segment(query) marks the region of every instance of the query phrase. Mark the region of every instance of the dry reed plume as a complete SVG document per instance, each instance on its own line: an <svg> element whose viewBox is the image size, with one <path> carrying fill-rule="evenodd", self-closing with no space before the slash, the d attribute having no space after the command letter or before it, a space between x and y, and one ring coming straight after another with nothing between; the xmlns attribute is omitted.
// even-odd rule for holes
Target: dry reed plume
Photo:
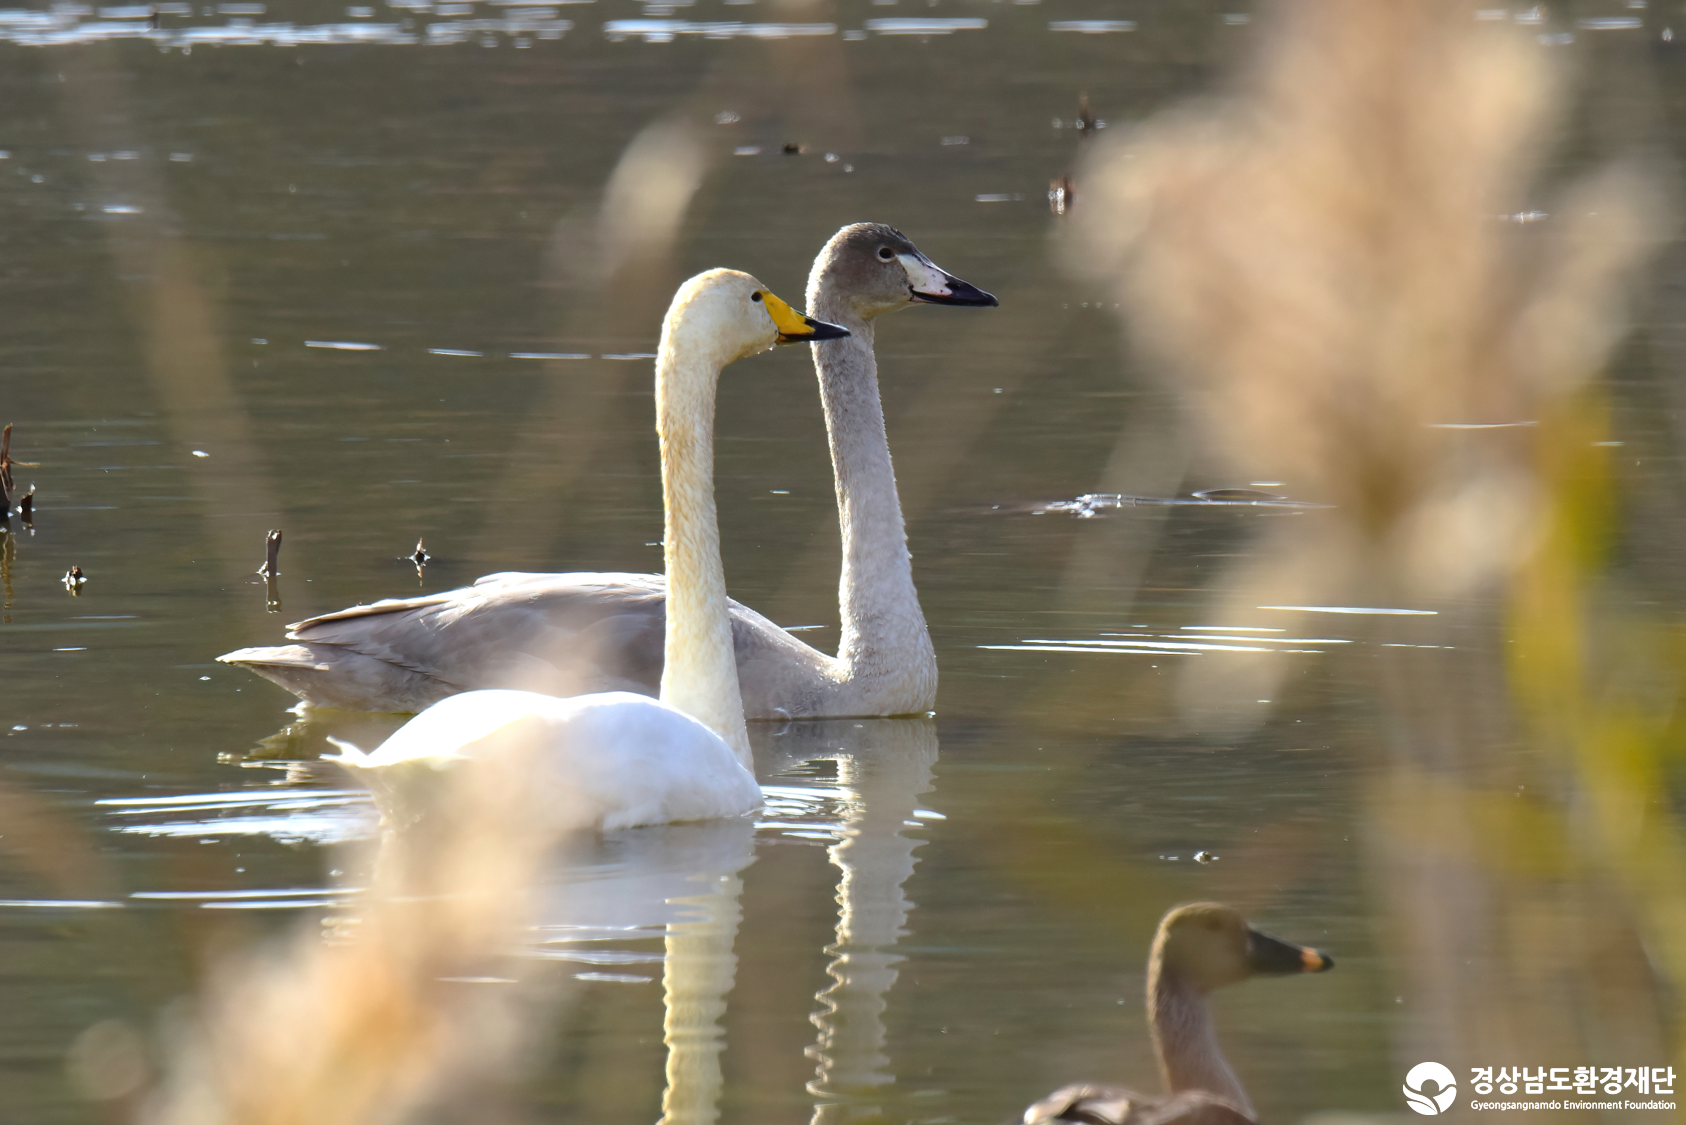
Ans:
<svg viewBox="0 0 1686 1125"><path fill-rule="evenodd" d="M1549 183L1544 168L1565 121L1570 89L1537 27L1482 20L1453 0L1401 4L1281 2L1259 28L1256 53L1229 95L1160 116L1096 152L1080 216L1084 267L1115 285L1135 342L1185 392L1198 427L1229 471L1284 481L1294 495L1336 506L1274 527L1215 587L1211 621L1296 627L1268 605L1410 604L1438 609L1419 637L1435 654L1379 647L1360 680L1378 700L1375 768L1365 813L1368 868L1402 1001L1394 1032L1397 1061L1443 1058L1457 1066L1548 1058L1588 1065L1616 1050L1654 1066L1669 1059L1671 1032L1655 998L1660 983L1685 981L1686 846L1666 799L1666 732L1674 706L1633 687L1660 675L1677 686L1686 670L1631 621L1617 650L1592 596L1614 524L1603 391L1593 381L1621 335L1631 278L1665 230L1661 187L1636 161L1616 161ZM1199 726L1234 729L1260 720L1291 665L1280 654L1188 662L1179 688L1184 714Z"/></svg>
<svg viewBox="0 0 1686 1125"><path fill-rule="evenodd" d="M1470 6L1451 0L1381 6L1349 0L1335 4L1283 3L1259 30L1261 46L1229 95L1159 116L1102 148L1086 175L1087 204L1078 213L1083 267L1115 282L1134 338L1194 400L1196 421L1229 471L1285 481L1295 495L1340 506L1328 534L1350 538L1352 566L1387 573L1405 595L1457 596L1507 571L1532 542L1540 516L1529 442L1509 433L1436 428L1444 424L1535 422L1597 370L1622 329L1619 314L1630 270L1657 236L1655 187L1631 165L1607 165L1543 195L1538 176L1559 120L1565 86L1533 29L1475 21ZM1346 577L1317 566L1319 581L1344 586Z"/></svg>
<svg viewBox="0 0 1686 1125"><path fill-rule="evenodd" d="M529 890L536 867L555 841L533 810L533 746L513 735L471 766L438 773L423 765L394 795L367 891L356 904L356 919L327 937L310 926L275 946L226 958L213 969L163 1085L153 1096L141 1120L176 1125L368 1125L411 1120L423 1109L459 1098L505 1071L522 1040L521 990L514 984L479 983L473 978L516 976L510 955L527 921Z"/></svg>

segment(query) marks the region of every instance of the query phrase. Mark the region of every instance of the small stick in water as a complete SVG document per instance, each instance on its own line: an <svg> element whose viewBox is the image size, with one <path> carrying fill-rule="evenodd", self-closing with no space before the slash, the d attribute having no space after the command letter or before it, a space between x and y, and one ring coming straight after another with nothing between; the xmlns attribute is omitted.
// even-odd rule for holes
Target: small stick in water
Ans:
<svg viewBox="0 0 1686 1125"><path fill-rule="evenodd" d="M1097 121L1090 107L1088 95L1083 93L1080 97L1078 115L1074 124L1082 137L1092 137L1097 127Z"/></svg>
<svg viewBox="0 0 1686 1125"><path fill-rule="evenodd" d="M12 509L12 500L13 480L11 470L12 462L9 452L10 441L13 425L9 422L0 433L0 514L0 519L8 517Z"/></svg>
<svg viewBox="0 0 1686 1125"><path fill-rule="evenodd" d="M36 487L32 484L29 490L20 500L18 509L26 525L31 524L33 515L33 497Z"/></svg>
<svg viewBox="0 0 1686 1125"><path fill-rule="evenodd" d="M272 529L266 535L266 558L264 564L256 571L259 575L272 579L279 575L278 564L278 557L282 541L282 531L278 529Z"/></svg>
<svg viewBox="0 0 1686 1125"><path fill-rule="evenodd" d="M1051 181L1048 196L1051 213L1062 216L1074 207L1075 201L1075 189L1070 175L1064 175Z"/></svg>
<svg viewBox="0 0 1686 1125"><path fill-rule="evenodd" d="M419 584L423 578L425 566L432 560L432 556L426 552L423 540L419 538L414 552L408 558L415 566Z"/></svg>
<svg viewBox="0 0 1686 1125"><path fill-rule="evenodd" d="M265 579L266 593L266 610L270 613L278 613L282 606L280 593L276 580L279 574L278 559L282 541L282 530L273 528L266 535L266 558L264 564L256 572Z"/></svg>

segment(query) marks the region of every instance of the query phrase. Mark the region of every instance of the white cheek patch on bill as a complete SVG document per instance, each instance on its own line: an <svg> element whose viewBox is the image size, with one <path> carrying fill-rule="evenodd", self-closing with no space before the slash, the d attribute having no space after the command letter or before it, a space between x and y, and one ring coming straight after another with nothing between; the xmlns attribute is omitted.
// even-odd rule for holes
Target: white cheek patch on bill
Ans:
<svg viewBox="0 0 1686 1125"><path fill-rule="evenodd" d="M951 296L952 292L948 284L948 276L929 261L915 255L903 253L896 256L906 271L911 286L915 293L936 297Z"/></svg>

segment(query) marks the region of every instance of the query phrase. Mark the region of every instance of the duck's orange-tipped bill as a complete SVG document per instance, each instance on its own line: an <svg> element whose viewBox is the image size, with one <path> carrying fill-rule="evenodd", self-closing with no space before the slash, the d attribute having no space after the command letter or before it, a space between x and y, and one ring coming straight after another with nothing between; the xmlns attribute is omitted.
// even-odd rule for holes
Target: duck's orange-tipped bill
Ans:
<svg viewBox="0 0 1686 1125"><path fill-rule="evenodd" d="M1325 972L1333 967L1333 959L1315 949L1284 941L1249 927L1247 932L1248 944L1248 964L1252 972L1263 975L1278 975L1308 972Z"/></svg>

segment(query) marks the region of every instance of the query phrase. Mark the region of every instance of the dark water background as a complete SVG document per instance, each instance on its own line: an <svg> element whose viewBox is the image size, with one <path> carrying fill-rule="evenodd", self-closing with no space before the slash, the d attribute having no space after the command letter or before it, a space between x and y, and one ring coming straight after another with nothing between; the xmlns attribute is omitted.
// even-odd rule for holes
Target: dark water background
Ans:
<svg viewBox="0 0 1686 1125"><path fill-rule="evenodd" d="M1067 1079L1156 1083L1139 1003L1144 956L1157 917L1181 900L1233 900L1265 929L1334 953L1335 974L1251 983L1216 1000L1225 1044L1266 1119L1290 1122L1324 1110L1398 1114L1401 1074L1437 1041L1402 964L1421 952L1377 855L1377 789L1388 777L1372 673L1387 643L1492 647L1491 635L1416 617L1323 614L1256 728L1214 735L1172 697L1177 662L1228 657L982 648L1216 626L1203 592L1267 525L1324 518L1308 509L1140 506L1086 520L1033 507L1097 490L1169 497L1230 485L1190 452L1176 397L1127 355L1108 293L1061 268L1046 186L1078 163L1078 96L1113 130L1218 83L1254 27L1222 4L897 2L697 4L653 11L610 0L513 17L484 3L462 17L379 7L366 19L418 42L213 45L181 28L359 23L338 6L297 0L256 15L164 15L161 40L0 45L0 420L14 422L19 484L36 483L34 527L11 521L0 632L1 900L104 900L117 910L0 906L0 1121L101 1121L64 1075L63 1055L82 1030L109 1017L147 1028L173 999L193 992L206 953L298 921L298 910L234 911L133 894L325 887L337 839L368 830L362 803L308 795L348 788L330 769L247 758L313 757L325 746L313 728L259 747L290 722L291 697L213 657L280 637L285 621L419 587L405 556L425 537L430 591L501 569L655 569L661 517L647 360L599 357L649 352L673 285L700 268L733 265L799 304L812 254L844 222L893 222L943 267L1000 296L999 310L912 309L879 326L879 366L918 582L943 672L929 773L871 785L872 724L813 724L756 732L765 775L813 800L762 828L745 881L737 983L726 1018L724 1121L794 1122L835 1101L835 1120L995 1122ZM806 349L784 349L731 369L721 387L718 487L730 591L824 649L835 643L836 524L824 435ZM805 1092L838 906L827 844L869 795L937 813L876 829L917 859L883 1013L885 1086L824 1097ZM1679 471L1672 428L1670 288L1658 292L1615 380L1613 473L1638 525L1612 559L1618 608L1669 630L1681 621ZM594 980L567 1007L506 1115L522 1121L649 1121L658 1116L663 1073L659 984ZM1555 12L1556 27L1607 15L1641 26L1576 33L1586 121L1566 128L1566 165L1613 119L1666 152L1681 63L1657 44L1667 14L1608 6ZM673 236L608 266L597 233L605 185L634 137L679 121L703 155ZM641 18L835 24L836 35L611 42L607 21ZM1670 1027L1673 999L1637 1015L1622 1006L1662 987L1642 981L1586 1025ZM987 26L930 35L840 34L890 18L987 19ZM276 613L254 573L270 527L285 529ZM1673 1038L1621 1039L1622 1066L1665 1065ZM1441 950L1476 976L1517 937ZM454 45L426 45L426 27L459 18L493 21ZM1586 901L1542 897L1533 923L1549 932ZM1051 20L1133 20L1133 31L1050 31ZM1531 760L1527 741L1493 735L1497 760ZM1419 652L1458 678L1458 648ZM1492 1062L1606 1065L1587 1055ZM862 751L864 775L838 765L839 748ZM60 583L72 564L88 576L78 598ZM98 802L199 796L177 807ZM41 34L0 12L11 40ZM59 7L61 31L94 21Z"/></svg>

